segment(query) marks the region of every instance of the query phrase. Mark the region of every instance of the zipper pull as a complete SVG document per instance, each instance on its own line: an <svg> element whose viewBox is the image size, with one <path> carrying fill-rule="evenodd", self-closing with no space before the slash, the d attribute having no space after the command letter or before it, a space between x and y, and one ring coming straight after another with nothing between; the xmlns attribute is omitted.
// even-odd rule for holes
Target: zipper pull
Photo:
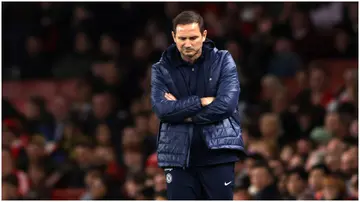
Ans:
<svg viewBox="0 0 360 202"><path fill-rule="evenodd" d="M192 68L193 73L194 72L194 68Z"/></svg>

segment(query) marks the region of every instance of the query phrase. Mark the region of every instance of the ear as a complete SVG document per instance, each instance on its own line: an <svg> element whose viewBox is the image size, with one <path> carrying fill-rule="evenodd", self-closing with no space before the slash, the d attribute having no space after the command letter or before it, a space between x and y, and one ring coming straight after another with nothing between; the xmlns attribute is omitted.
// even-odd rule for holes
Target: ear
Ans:
<svg viewBox="0 0 360 202"><path fill-rule="evenodd" d="M203 43L206 39L207 35L207 30L204 30L203 35Z"/></svg>
<svg viewBox="0 0 360 202"><path fill-rule="evenodd" d="M175 43L176 43L176 37L174 31L172 31L172 36Z"/></svg>

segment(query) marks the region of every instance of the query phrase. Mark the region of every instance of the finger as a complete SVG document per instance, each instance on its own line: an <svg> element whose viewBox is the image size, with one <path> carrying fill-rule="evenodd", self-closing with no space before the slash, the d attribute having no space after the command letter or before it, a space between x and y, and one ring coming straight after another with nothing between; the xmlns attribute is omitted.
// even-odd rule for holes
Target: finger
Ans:
<svg viewBox="0 0 360 202"><path fill-rule="evenodd" d="M170 96L174 99L176 100L176 97L170 93L169 92L169 96Z"/></svg>
<svg viewBox="0 0 360 202"><path fill-rule="evenodd" d="M176 100L176 98L170 93L166 93L165 96L170 100Z"/></svg>
<svg viewBox="0 0 360 202"><path fill-rule="evenodd" d="M165 95L165 98L168 100L170 100L170 97L167 95Z"/></svg>
<svg viewBox="0 0 360 202"><path fill-rule="evenodd" d="M173 98L171 96L167 95L165 95L165 98L168 100L173 100Z"/></svg>
<svg viewBox="0 0 360 202"><path fill-rule="evenodd" d="M176 100L176 98L172 95L170 94L169 96L174 100Z"/></svg>

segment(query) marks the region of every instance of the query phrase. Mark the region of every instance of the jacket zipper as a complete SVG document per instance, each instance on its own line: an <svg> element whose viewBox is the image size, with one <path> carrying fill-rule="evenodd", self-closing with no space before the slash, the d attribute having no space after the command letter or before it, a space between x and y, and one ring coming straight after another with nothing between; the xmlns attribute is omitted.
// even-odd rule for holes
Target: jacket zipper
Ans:
<svg viewBox="0 0 360 202"><path fill-rule="evenodd" d="M188 167L189 167L190 154L191 148L192 137L193 131L193 127L190 127L189 131L188 146L186 157L185 164L183 168L184 169Z"/></svg>

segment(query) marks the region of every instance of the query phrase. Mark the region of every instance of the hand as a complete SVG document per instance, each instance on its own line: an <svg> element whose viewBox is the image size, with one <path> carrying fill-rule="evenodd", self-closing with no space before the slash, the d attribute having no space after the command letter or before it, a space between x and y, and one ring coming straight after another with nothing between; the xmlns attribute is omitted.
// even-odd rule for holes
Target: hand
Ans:
<svg viewBox="0 0 360 202"><path fill-rule="evenodd" d="M201 104L203 107L208 105L212 103L214 101L215 97L203 97L205 98L201 98Z"/></svg>
<svg viewBox="0 0 360 202"><path fill-rule="evenodd" d="M165 93L165 97L167 100L176 101L177 99L170 93Z"/></svg>
<svg viewBox="0 0 360 202"><path fill-rule="evenodd" d="M186 117L185 122L192 122L192 120L189 116L189 118L187 118Z"/></svg>

